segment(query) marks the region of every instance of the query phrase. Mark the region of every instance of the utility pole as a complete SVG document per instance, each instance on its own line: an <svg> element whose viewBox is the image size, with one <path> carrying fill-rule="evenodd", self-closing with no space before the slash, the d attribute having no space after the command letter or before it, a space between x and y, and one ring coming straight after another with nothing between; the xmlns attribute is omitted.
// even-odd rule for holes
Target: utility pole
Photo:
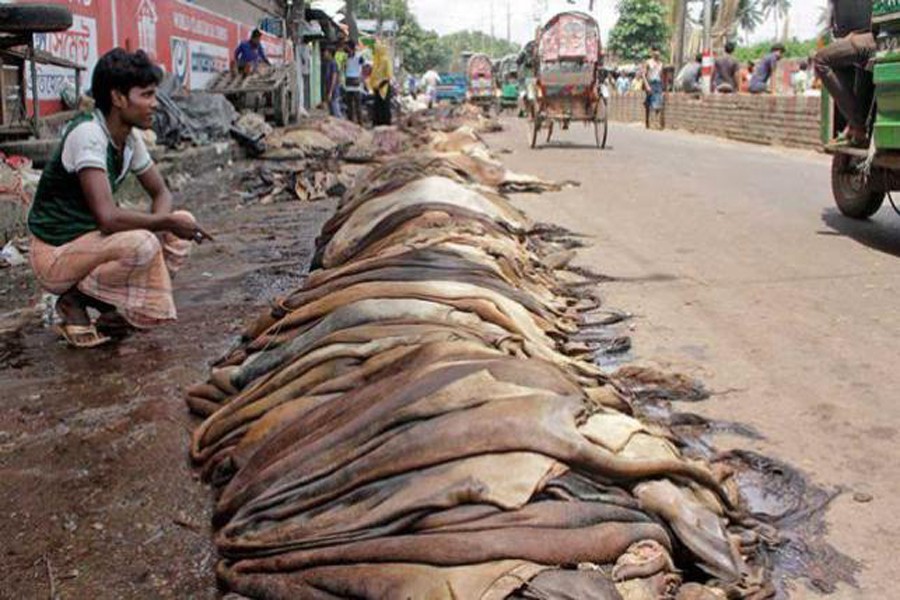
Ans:
<svg viewBox="0 0 900 600"><path fill-rule="evenodd" d="M507 43L511 45L511 9L510 0L507 0L507 10L506 31L506 35Z"/></svg>
<svg viewBox="0 0 900 600"><path fill-rule="evenodd" d="M675 36L673 51L673 62L676 72L681 69L684 63L684 54L685 36L686 8L687 0L675 0L673 8L674 12Z"/></svg>
<svg viewBox="0 0 900 600"><path fill-rule="evenodd" d="M712 0L704 0L703 9L703 51L711 51L712 10Z"/></svg>
<svg viewBox="0 0 900 600"><path fill-rule="evenodd" d="M490 34L493 41L495 35L494 20L494 1L490 0Z"/></svg>
<svg viewBox="0 0 900 600"><path fill-rule="evenodd" d="M712 0L704 0L703 17L704 30L703 35L702 84L702 92L705 94L711 93L713 60L711 39L712 29Z"/></svg>

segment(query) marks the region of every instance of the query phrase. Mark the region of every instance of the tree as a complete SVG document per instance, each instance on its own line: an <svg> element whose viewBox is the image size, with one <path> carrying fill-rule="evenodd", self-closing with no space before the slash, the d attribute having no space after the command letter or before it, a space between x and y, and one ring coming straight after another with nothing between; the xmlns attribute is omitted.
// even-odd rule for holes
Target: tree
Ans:
<svg viewBox="0 0 900 600"><path fill-rule="evenodd" d="M356 19L356 0L346 0L345 5L345 20L349 30L349 36L351 40L358 41L359 39L359 34Z"/></svg>
<svg viewBox="0 0 900 600"><path fill-rule="evenodd" d="M402 25L399 32L398 44L402 53L404 69L412 73L422 73L429 69L445 70L449 61L442 48L438 34L433 31L424 31L414 19Z"/></svg>
<svg viewBox="0 0 900 600"><path fill-rule="evenodd" d="M779 22L779 18L786 18L788 15L792 4L791 0L761 0L761 5L764 12L767 16L774 15L775 33L776 40L780 35Z"/></svg>
<svg viewBox="0 0 900 600"><path fill-rule="evenodd" d="M640 60L648 55L651 46L656 45L665 51L669 37L668 16L666 7L658 0L619 0L617 6L619 18L610 33L608 45L611 51L621 58L627 60Z"/></svg>

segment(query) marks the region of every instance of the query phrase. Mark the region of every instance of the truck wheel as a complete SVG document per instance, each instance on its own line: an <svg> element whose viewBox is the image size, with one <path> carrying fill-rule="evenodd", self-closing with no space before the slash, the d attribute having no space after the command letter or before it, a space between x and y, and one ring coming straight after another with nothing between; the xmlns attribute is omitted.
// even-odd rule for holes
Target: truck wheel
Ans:
<svg viewBox="0 0 900 600"><path fill-rule="evenodd" d="M47 32L67 30L72 26L73 21L72 14L65 7L53 5L13 5L1 4L0 9L0 31L9 32Z"/></svg>
<svg viewBox="0 0 900 600"><path fill-rule="evenodd" d="M833 157L831 176L833 195L837 206L842 214L853 219L867 219L878 211L884 200L885 192L870 189L868 178L859 168L864 159L844 154L838 154Z"/></svg>

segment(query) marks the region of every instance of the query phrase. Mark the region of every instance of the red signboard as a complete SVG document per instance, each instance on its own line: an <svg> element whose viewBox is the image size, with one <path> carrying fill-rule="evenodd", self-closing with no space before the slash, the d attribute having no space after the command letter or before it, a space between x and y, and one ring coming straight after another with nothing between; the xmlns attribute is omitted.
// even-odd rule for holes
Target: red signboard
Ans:
<svg viewBox="0 0 900 600"><path fill-rule="evenodd" d="M254 24L242 23L182 0L49 0L49 3L64 5L73 13L73 25L68 31L35 35L36 46L40 49L83 65L88 69L82 76L82 90L89 89L92 70L99 56L117 46L130 50L143 49L157 61L167 72L172 73L189 89L203 89L214 75L229 68L235 47L254 28ZM74 76L71 70L41 64L38 69L38 89L42 115L61 109L60 94L65 87L74 84ZM263 43L268 57L274 64L292 56L286 41L263 33ZM48 0L20 0L20 3L48 3ZM29 98L31 98L30 73L26 72L29 79Z"/></svg>

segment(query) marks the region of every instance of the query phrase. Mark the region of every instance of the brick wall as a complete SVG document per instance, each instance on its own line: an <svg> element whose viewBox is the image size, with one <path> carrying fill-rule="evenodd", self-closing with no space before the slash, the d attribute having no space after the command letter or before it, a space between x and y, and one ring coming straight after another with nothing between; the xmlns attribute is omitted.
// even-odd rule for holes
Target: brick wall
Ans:
<svg viewBox="0 0 900 600"><path fill-rule="evenodd" d="M665 128L684 130L755 143L817 149L821 147L819 136L820 110L820 97L788 96L716 95L698 97L687 94L671 93L666 95L665 110ZM624 122L642 122L644 118L643 93L630 93L623 95L614 95L610 101L610 120Z"/></svg>

